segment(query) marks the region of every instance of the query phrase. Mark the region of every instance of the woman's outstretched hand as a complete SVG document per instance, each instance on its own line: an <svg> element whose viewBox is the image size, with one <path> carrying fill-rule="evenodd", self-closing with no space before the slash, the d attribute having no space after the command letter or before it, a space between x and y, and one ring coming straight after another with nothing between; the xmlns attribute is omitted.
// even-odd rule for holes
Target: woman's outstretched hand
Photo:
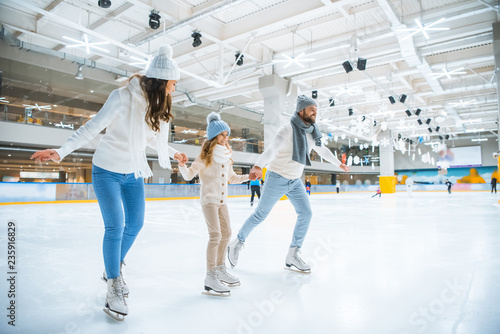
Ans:
<svg viewBox="0 0 500 334"><path fill-rule="evenodd" d="M53 149L45 149L47 150L43 150L35 152L30 158L31 159L35 159L35 162L38 163L44 162L50 160L55 161L53 162L58 162L60 161L60 157L58 153Z"/></svg>

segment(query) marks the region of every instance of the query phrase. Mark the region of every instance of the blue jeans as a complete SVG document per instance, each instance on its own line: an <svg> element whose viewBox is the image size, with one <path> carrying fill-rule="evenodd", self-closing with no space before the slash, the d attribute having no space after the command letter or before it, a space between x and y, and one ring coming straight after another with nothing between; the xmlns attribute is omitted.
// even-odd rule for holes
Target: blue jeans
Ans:
<svg viewBox="0 0 500 334"><path fill-rule="evenodd" d="M103 254L106 274L109 279L116 278L120 275L120 264L124 259L135 240L144 223L145 207L145 201L144 182L143 178L135 178L134 173L126 174L114 173L93 165L92 174L92 181L94 189L100 208L104 222L105 230L103 242Z"/></svg>
<svg viewBox="0 0 500 334"><path fill-rule="evenodd" d="M266 177L261 198L256 209L246 221L240 230L237 236L240 241L244 242L253 229L263 221L267 217L271 210L281 197L286 195L295 209L298 216L294 230L292 242L290 247L301 247L307 233L312 216L312 212L309 200L302 182L299 178L292 180L285 178L274 172L268 171Z"/></svg>

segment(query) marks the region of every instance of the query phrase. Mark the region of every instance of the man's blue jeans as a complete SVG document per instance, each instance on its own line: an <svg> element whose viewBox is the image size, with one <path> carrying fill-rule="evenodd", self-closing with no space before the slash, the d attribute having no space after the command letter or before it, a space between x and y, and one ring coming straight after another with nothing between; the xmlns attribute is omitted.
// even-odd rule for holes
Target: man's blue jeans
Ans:
<svg viewBox="0 0 500 334"><path fill-rule="evenodd" d="M302 182L299 178L292 180L285 178L274 172L268 171L266 177L263 189L263 193L256 209L246 221L240 230L237 236L240 241L244 242L253 229L267 217L271 210L281 197L286 195L294 207L298 216L294 230L292 242L290 247L301 247L307 233L312 216L312 212L309 200Z"/></svg>
<svg viewBox="0 0 500 334"><path fill-rule="evenodd" d="M120 275L120 264L124 259L135 240L144 223L145 207L145 201L144 182L143 178L135 178L134 173L126 174L114 173L93 165L92 174L92 181L94 189L100 208L104 222L105 230L103 245L103 254L106 274L109 279L116 278Z"/></svg>

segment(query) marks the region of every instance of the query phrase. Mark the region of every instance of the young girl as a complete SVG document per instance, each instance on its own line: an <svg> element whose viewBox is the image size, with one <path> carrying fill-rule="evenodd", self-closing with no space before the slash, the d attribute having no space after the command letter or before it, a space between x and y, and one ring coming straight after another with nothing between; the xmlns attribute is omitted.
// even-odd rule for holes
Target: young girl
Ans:
<svg viewBox="0 0 500 334"><path fill-rule="evenodd" d="M93 155L92 182L102 215L105 229L103 244L103 253L105 269L103 280L107 281L106 307L104 311L117 320L123 320L128 313L128 307L124 297L128 296L129 290L123 278L122 267L124 259L135 240L144 223L145 203L144 179L153 175L146 158L146 146L156 147L161 167L170 169L169 156L187 162L187 156L168 146L169 120L173 118L171 111L171 95L175 90L175 85L180 76L178 66L172 58L172 49L168 44L160 48L157 56L153 59L144 76L133 76L125 86L112 92L98 114L72 135L61 148L38 151L30 157L39 161L51 160L59 162L66 156L99 135L103 129L107 129Z"/></svg>
<svg viewBox="0 0 500 334"><path fill-rule="evenodd" d="M227 272L224 261L226 248L231 235L230 219L227 204L228 183L241 183L249 180L248 175L236 175L233 170L231 157L232 152L227 140L231 130L227 123L221 120L219 114L212 112L207 116L207 139L204 143L200 154L188 169L184 162L179 159L179 169L184 179L189 181L199 173L201 184L200 192L202 208L208 228L209 238L207 249L207 274L204 282L206 294L222 296L230 296L229 286L241 285L239 279Z"/></svg>

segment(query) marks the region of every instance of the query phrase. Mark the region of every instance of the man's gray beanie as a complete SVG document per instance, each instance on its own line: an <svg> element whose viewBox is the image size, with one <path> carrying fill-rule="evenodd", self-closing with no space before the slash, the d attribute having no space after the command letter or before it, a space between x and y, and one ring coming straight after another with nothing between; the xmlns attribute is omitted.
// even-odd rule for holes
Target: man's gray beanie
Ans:
<svg viewBox="0 0 500 334"><path fill-rule="evenodd" d="M313 105L317 106L317 104L315 100L311 98L304 95L299 95L297 98L296 109L296 113L298 113L309 106Z"/></svg>

